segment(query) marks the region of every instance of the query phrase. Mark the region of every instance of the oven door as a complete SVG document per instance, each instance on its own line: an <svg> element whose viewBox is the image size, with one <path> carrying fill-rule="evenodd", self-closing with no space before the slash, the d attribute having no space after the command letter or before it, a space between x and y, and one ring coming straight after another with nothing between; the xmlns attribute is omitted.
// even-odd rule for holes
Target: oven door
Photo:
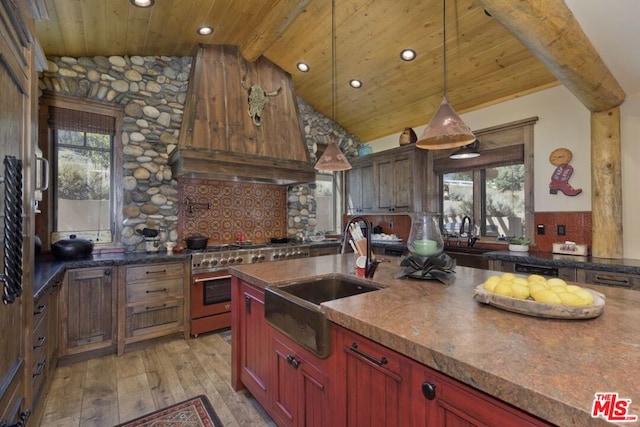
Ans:
<svg viewBox="0 0 640 427"><path fill-rule="evenodd" d="M192 276L191 309L191 315L192 319L218 314L229 310L231 297L231 276L226 269L214 272L196 274Z"/></svg>

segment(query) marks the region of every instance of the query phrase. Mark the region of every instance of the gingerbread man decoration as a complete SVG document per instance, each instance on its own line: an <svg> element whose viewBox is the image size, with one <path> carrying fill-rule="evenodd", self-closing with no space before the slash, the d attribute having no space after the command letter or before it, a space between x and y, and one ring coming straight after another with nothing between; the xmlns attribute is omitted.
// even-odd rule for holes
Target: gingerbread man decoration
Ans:
<svg viewBox="0 0 640 427"><path fill-rule="evenodd" d="M569 164L572 159L572 153L569 149L563 148L559 148L552 151L549 157L550 163L556 167L551 177L551 181L549 185L549 190L550 194L556 194L560 191L567 196L575 196L581 193L583 189L574 189L568 182L574 171L573 167Z"/></svg>

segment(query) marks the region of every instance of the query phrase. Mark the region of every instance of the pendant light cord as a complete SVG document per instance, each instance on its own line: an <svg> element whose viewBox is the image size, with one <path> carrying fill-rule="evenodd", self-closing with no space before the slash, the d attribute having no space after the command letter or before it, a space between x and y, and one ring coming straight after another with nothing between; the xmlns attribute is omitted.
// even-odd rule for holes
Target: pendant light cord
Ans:
<svg viewBox="0 0 640 427"><path fill-rule="evenodd" d="M443 92L445 99L447 95L447 85L446 81L447 69L446 46L446 0L443 0Z"/></svg>
<svg viewBox="0 0 640 427"><path fill-rule="evenodd" d="M332 42L331 46L332 52L332 69L331 73L332 87L332 108L331 112L332 116L332 121L336 122L335 121L336 107L336 92L337 90L336 85L337 75L336 52L336 21L335 4L335 0L332 0Z"/></svg>

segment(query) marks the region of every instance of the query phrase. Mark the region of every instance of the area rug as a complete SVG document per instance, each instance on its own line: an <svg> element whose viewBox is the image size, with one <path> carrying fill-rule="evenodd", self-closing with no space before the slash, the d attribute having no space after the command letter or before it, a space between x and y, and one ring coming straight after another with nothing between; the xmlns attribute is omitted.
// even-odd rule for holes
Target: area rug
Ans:
<svg viewBox="0 0 640 427"><path fill-rule="evenodd" d="M162 427L166 426L179 427L223 427L211 404L206 396L201 395L187 400L121 424L115 427Z"/></svg>

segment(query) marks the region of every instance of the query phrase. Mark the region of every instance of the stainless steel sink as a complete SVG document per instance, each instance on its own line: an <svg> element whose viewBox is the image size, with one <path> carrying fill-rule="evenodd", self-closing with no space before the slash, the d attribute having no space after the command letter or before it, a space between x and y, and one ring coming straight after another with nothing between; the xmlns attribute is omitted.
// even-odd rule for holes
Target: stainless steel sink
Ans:
<svg viewBox="0 0 640 427"><path fill-rule="evenodd" d="M463 246L459 247L455 246L445 246L444 251L453 258L455 259L458 266L464 266L482 269L488 269L488 261L483 254L492 250L493 249L477 248L472 248Z"/></svg>
<svg viewBox="0 0 640 427"><path fill-rule="evenodd" d="M320 304L324 302L352 296L381 289L373 285L338 276L330 276L312 280L297 282L279 286L269 286L265 288L265 317L268 322L295 341L321 358L325 358L331 353L330 336L330 323L322 312Z"/></svg>

